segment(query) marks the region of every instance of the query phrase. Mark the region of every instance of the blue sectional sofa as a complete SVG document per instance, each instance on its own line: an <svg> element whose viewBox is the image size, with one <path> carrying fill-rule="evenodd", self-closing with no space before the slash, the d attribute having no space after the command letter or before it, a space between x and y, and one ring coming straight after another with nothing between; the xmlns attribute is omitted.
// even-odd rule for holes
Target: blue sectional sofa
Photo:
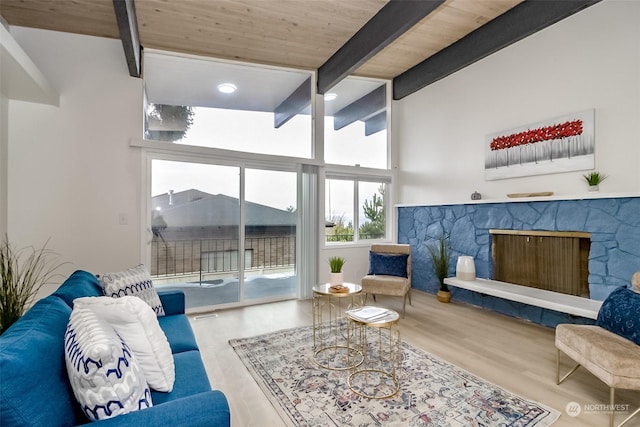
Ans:
<svg viewBox="0 0 640 427"><path fill-rule="evenodd" d="M85 271L76 271L51 295L39 301L0 337L0 427L27 426L74 426L90 423L76 401L67 376L63 347L64 332L73 306L74 299L87 296L102 296L102 290L95 275ZM175 381L173 390L168 393L152 391L153 407L94 422L100 426L186 426L201 427L230 426L230 411L225 395L220 391L212 391L194 335L185 312L185 296L181 291L158 292L167 316L159 317L160 325L168 340L174 357L175 369Z"/></svg>

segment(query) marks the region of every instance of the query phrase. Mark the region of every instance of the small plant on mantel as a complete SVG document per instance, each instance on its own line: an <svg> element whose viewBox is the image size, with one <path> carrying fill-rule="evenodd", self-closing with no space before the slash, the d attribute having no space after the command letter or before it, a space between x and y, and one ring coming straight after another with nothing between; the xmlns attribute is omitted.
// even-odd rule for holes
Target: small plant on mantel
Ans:
<svg viewBox="0 0 640 427"><path fill-rule="evenodd" d="M429 251L433 262L434 272L439 282L439 290L437 294L438 300L442 302L449 302L451 297L449 289L444 280L448 275L450 252L450 244L448 238L444 234L436 239L436 244L428 246Z"/></svg>
<svg viewBox="0 0 640 427"><path fill-rule="evenodd" d="M608 176L597 171L595 171L588 174L583 175L583 176L585 180L588 184L590 188L590 191L597 191L600 183L605 180Z"/></svg>

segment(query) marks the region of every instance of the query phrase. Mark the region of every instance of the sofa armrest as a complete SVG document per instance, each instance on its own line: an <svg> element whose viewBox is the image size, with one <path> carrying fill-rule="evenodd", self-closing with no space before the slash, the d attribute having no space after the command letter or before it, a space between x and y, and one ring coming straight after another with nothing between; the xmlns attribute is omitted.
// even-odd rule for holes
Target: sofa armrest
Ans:
<svg viewBox="0 0 640 427"><path fill-rule="evenodd" d="M158 293L166 315L185 314L185 295L183 291L179 290L169 290L165 291L158 291Z"/></svg>
<svg viewBox="0 0 640 427"><path fill-rule="evenodd" d="M156 426L209 427L230 427L230 411L226 397L221 391L213 390L166 402L150 408L132 412L92 423L91 424L100 427L139 426Z"/></svg>

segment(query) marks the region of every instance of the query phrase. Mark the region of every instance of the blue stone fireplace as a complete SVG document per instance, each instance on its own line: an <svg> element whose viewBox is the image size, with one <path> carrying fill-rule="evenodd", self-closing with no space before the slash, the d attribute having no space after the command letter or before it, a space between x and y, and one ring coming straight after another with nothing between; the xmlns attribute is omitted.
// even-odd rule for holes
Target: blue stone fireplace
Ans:
<svg viewBox="0 0 640 427"><path fill-rule="evenodd" d="M640 269L640 197L608 197L583 199L530 201L522 200L494 203L479 202L466 204L423 206L398 206L398 243L409 243L412 247L412 288L434 293L438 290L438 281L434 274L428 248L443 233L449 236L452 250L449 275L455 275L455 261L459 255L474 256L477 278L493 279L490 229L565 231L580 231L591 233L591 243L588 266L591 299L602 300L615 288L621 286L630 287L631 275ZM498 312L550 326L565 322L578 323L593 323L593 321L537 307L456 288L451 288L452 298Z"/></svg>

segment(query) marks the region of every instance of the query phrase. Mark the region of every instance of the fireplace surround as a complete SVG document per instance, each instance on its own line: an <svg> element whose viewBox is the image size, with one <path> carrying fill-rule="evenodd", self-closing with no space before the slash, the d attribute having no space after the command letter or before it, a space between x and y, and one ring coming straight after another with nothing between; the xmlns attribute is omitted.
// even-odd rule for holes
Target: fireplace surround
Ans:
<svg viewBox="0 0 640 427"><path fill-rule="evenodd" d="M588 285L591 299L604 300L610 292L620 286L630 287L631 275L640 269L640 196L622 196L591 195L571 198L548 198L532 200L524 199L494 202L486 200L459 204L398 206L398 243L409 243L412 247L412 287L435 294L439 284L433 273L427 247L443 234L450 236L452 259L449 275L455 275L455 259L460 255L474 256L477 278L496 279L492 259L491 229L562 231L590 233L590 246L588 258ZM590 319L577 318L568 314L481 294L463 289L451 289L453 298L499 312L550 326L565 322L578 323L593 323Z"/></svg>
<svg viewBox="0 0 640 427"><path fill-rule="evenodd" d="M588 269L588 260L591 242L591 233L568 231L520 230L504 229L491 229L491 257L495 280L540 289L571 295L589 298Z"/></svg>

